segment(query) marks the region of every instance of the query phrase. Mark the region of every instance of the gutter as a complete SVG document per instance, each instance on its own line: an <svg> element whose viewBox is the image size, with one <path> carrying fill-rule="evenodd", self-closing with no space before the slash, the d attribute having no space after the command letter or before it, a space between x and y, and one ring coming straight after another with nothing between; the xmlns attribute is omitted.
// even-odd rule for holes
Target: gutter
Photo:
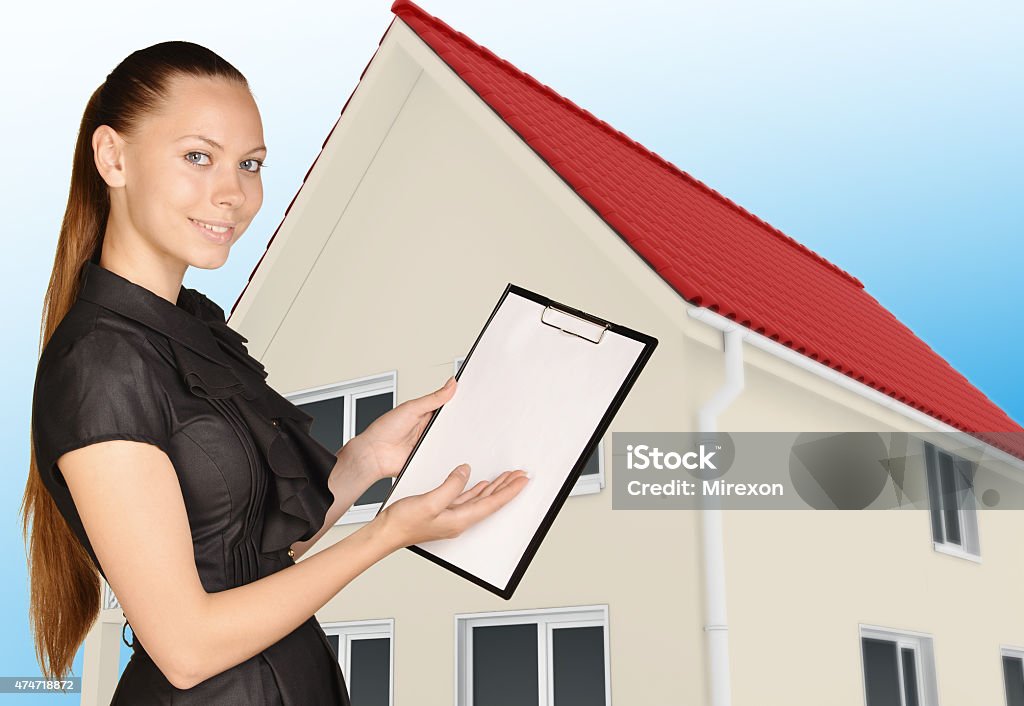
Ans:
<svg viewBox="0 0 1024 706"><path fill-rule="evenodd" d="M723 332L725 355L725 384L698 410L698 429L701 437L717 433L717 417L737 398L744 388L743 343L748 343L777 357L931 429L950 435L960 443L978 449L988 456L1024 471L1024 461L988 444L984 441L944 423L777 342L706 308L694 307L687 310L690 317ZM705 584L705 631L707 635L707 674L711 706L731 706L731 692L722 517L719 497L703 499L702 516L702 541Z"/></svg>
<svg viewBox="0 0 1024 706"><path fill-rule="evenodd" d="M934 430L949 435L959 444L977 449L989 457L1018 469L1024 471L1024 461L971 435L934 418L873 388L787 347L734 321L702 307L695 307L688 310L689 316L723 332L738 329L742 332L742 340L800 368L815 374L870 401L892 410L913 421Z"/></svg>

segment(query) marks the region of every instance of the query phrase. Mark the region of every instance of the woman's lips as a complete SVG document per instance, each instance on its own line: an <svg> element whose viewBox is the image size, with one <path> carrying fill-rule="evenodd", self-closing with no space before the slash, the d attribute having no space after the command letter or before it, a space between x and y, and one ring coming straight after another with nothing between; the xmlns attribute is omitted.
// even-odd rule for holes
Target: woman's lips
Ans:
<svg viewBox="0 0 1024 706"><path fill-rule="evenodd" d="M217 244L223 244L231 239L235 232L235 228L231 227L226 231L222 233L217 233L209 229L189 217L190 223L208 240Z"/></svg>

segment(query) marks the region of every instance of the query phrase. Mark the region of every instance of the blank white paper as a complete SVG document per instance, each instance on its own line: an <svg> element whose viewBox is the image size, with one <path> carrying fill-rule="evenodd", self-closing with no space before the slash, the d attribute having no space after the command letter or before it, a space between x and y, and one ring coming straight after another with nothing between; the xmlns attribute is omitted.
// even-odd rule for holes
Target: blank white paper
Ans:
<svg viewBox="0 0 1024 706"><path fill-rule="evenodd" d="M608 330L597 344L545 324L540 319L597 339L603 328L552 309L509 291L462 368L454 397L440 409L384 506L438 487L456 466L468 462L472 470L465 489L484 479L493 479L506 470L525 469L533 476L524 489L508 504L453 539L428 541L417 546L495 586L505 588L559 492L644 349L644 343Z"/></svg>

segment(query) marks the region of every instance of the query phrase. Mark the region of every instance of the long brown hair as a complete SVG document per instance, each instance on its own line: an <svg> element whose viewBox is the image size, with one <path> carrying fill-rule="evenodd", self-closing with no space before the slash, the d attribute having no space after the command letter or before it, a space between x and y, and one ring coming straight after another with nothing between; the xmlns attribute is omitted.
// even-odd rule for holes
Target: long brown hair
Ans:
<svg viewBox="0 0 1024 706"><path fill-rule="evenodd" d="M95 166L92 139L97 126L108 125L124 137L137 133L144 118L164 105L172 80L179 77L224 78L249 89L247 80L235 67L207 48L186 41L168 41L135 52L118 64L91 96L83 113L74 152L69 196L58 239L53 267L43 302L40 353L76 299L81 268L101 247L110 207L108 188ZM70 671L75 654L99 614L101 597L100 575L87 552L64 519L42 481L34 454L34 444L30 444L30 469L21 506L23 535L26 539L30 584L30 621L37 659L46 678L63 679Z"/></svg>

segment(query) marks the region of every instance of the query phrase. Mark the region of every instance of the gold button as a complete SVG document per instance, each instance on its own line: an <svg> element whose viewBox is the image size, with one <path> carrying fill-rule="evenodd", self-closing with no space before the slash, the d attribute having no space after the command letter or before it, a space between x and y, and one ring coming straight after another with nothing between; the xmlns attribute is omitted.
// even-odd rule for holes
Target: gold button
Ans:
<svg viewBox="0 0 1024 706"><path fill-rule="evenodd" d="M288 555L291 557L294 557L294 549L289 549L288 551Z"/></svg>

